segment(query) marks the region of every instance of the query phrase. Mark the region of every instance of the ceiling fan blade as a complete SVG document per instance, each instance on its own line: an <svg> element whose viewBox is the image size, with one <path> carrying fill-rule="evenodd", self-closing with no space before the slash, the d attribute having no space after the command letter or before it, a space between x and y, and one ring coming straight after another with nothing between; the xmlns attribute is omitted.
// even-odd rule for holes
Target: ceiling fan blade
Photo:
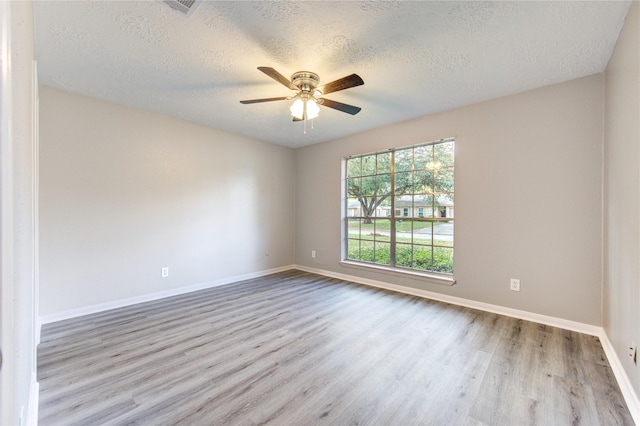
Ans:
<svg viewBox="0 0 640 426"><path fill-rule="evenodd" d="M323 98L321 105L341 111L349 114L354 115L361 111L361 108L354 106Z"/></svg>
<svg viewBox="0 0 640 426"><path fill-rule="evenodd" d="M361 77L356 74L352 74L342 78L326 84L320 86L316 89L322 92L322 94L326 94L365 84Z"/></svg>
<svg viewBox="0 0 640 426"><path fill-rule="evenodd" d="M261 99L243 100L239 102L243 104L248 104L266 102L275 101L286 100L289 98L287 97L275 97L273 98L265 98Z"/></svg>
<svg viewBox="0 0 640 426"><path fill-rule="evenodd" d="M277 71L270 67L258 67L258 69L283 85L292 90L299 90L292 82Z"/></svg>
<svg viewBox="0 0 640 426"><path fill-rule="evenodd" d="M292 120L294 122L300 122L305 120L301 118L298 118L294 116Z"/></svg>

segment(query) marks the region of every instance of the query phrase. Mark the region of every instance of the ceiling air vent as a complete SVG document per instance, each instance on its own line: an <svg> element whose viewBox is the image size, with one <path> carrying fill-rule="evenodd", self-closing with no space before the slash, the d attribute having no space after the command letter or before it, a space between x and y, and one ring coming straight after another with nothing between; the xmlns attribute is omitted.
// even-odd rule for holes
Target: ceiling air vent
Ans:
<svg viewBox="0 0 640 426"><path fill-rule="evenodd" d="M164 3L171 7L171 8L180 12L184 14L188 17L190 16L201 2L201 0L164 0Z"/></svg>

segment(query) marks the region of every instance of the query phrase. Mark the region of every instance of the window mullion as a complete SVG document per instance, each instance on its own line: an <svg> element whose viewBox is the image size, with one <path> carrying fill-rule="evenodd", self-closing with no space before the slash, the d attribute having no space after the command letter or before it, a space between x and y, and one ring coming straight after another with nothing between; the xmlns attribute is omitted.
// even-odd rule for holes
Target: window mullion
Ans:
<svg viewBox="0 0 640 426"><path fill-rule="evenodd" d="M390 231L390 266L395 267L396 265L396 231L395 208L395 150L391 150L391 162L390 166L391 176L391 206Z"/></svg>

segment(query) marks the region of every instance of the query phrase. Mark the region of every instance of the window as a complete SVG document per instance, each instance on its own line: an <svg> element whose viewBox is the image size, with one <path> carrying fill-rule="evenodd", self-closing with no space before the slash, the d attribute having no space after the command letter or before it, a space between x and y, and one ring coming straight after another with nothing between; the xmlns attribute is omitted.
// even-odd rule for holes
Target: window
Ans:
<svg viewBox="0 0 640 426"><path fill-rule="evenodd" d="M454 243L453 239L454 221L454 139L448 139L409 147L391 149L386 151L348 157L345 162L346 220L345 232L346 250L346 260L367 264L375 264L397 269L453 274Z"/></svg>

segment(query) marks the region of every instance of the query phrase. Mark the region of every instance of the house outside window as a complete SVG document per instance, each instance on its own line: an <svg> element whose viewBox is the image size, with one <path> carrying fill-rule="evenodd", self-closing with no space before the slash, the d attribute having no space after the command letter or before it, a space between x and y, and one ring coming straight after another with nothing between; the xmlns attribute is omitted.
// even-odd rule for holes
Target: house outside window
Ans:
<svg viewBox="0 0 640 426"><path fill-rule="evenodd" d="M367 154L351 156L345 159L345 217L345 260L364 264L372 264L396 269L453 274L454 244L453 238L454 220L454 161L455 143L453 138L434 142Z"/></svg>

